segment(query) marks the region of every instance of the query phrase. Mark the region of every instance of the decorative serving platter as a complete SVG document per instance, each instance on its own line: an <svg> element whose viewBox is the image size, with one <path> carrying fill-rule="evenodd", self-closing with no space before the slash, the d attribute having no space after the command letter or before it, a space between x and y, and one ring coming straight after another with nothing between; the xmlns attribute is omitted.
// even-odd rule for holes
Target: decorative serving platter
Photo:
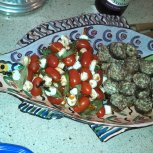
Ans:
<svg viewBox="0 0 153 153"><path fill-rule="evenodd" d="M59 40L61 35L65 35L71 39L72 41L78 39L81 34L85 31L90 40L90 41L96 53L100 45L107 45L113 42L122 42L129 43L135 46L139 52L140 56L149 60L153 60L153 40L145 35L138 33L130 29L125 18L116 16L112 16L103 14L88 14L80 16L62 20L48 22L40 25L36 27L27 33L18 43L18 49L2 55L0 57L0 64L8 65L13 69L15 65L13 64L20 62L23 57L35 53L41 55L40 49L47 46L51 43ZM9 76L4 78L4 74L0 74L2 92L6 92L20 98L25 101L18 107L24 112L28 112L31 114L50 119L51 118L56 118L67 117L72 119L78 121L91 124L97 124L110 126L133 127L141 127L151 125L153 124L153 113L144 116L137 113L133 107L127 108L121 112L114 112L110 115L106 115L101 119L97 118L95 115L83 118L79 114L74 113L72 109L66 109L61 106L52 105L46 101L44 96L36 100L34 97L30 97L25 93L17 90L10 84L10 80Z"/></svg>

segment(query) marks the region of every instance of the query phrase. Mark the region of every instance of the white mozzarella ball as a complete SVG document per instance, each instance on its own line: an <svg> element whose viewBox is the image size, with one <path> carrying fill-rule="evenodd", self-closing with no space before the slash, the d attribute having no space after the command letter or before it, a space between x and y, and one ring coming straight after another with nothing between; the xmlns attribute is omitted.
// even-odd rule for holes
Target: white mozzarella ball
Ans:
<svg viewBox="0 0 153 153"><path fill-rule="evenodd" d="M81 64L78 60L77 63L76 61L72 67L75 69L80 69L81 68Z"/></svg>
<svg viewBox="0 0 153 153"><path fill-rule="evenodd" d="M107 105L104 105L105 111L106 116L107 115L112 114L112 111L111 106Z"/></svg>
<svg viewBox="0 0 153 153"><path fill-rule="evenodd" d="M65 47L64 49L63 47L58 53L59 56L61 57L66 51Z"/></svg>
<svg viewBox="0 0 153 153"><path fill-rule="evenodd" d="M33 87L33 86L32 82L31 82L27 80L26 80L23 86L23 90L28 91L30 91Z"/></svg>
<svg viewBox="0 0 153 153"><path fill-rule="evenodd" d="M93 79L97 81L97 82L100 81L100 75L98 73L94 73L96 74L93 74Z"/></svg>
<svg viewBox="0 0 153 153"><path fill-rule="evenodd" d="M94 71L96 66L97 62L96 60L92 60L90 66L89 67L90 71Z"/></svg>
<svg viewBox="0 0 153 153"><path fill-rule="evenodd" d="M40 64L39 64L41 68L45 68L45 67L47 63L47 62L46 58L43 58L39 60L40 62Z"/></svg>
<svg viewBox="0 0 153 153"><path fill-rule="evenodd" d="M71 95L67 98L67 102L69 106L75 106L75 105L77 101L77 99L75 95Z"/></svg>
<svg viewBox="0 0 153 153"><path fill-rule="evenodd" d="M67 84L67 81L65 75L62 75L61 78L60 82L61 80L61 85L64 86L68 85Z"/></svg>
<svg viewBox="0 0 153 153"><path fill-rule="evenodd" d="M56 95L57 89L56 88L52 86L53 87L49 87L49 90L45 90L46 95L48 96L52 96Z"/></svg>
<svg viewBox="0 0 153 153"><path fill-rule="evenodd" d="M70 90L70 94L73 95L77 95L78 93L78 92L77 88L74 88Z"/></svg>
<svg viewBox="0 0 153 153"><path fill-rule="evenodd" d="M46 75L43 77L44 82L45 81L44 85L47 87L51 86L52 84L52 78Z"/></svg>
<svg viewBox="0 0 153 153"><path fill-rule="evenodd" d="M94 100L98 97L98 93L94 90L96 89L92 89L90 96L91 96L90 100Z"/></svg>
<svg viewBox="0 0 153 153"><path fill-rule="evenodd" d="M82 72L80 75L82 81L86 81L88 78L88 73L86 72Z"/></svg>
<svg viewBox="0 0 153 153"><path fill-rule="evenodd" d="M93 89L94 88L97 87L97 81L95 80L90 80L89 83Z"/></svg>
<svg viewBox="0 0 153 153"><path fill-rule="evenodd" d="M19 70L15 70L12 72L12 76L13 80L19 80L21 78L21 74L20 74Z"/></svg>

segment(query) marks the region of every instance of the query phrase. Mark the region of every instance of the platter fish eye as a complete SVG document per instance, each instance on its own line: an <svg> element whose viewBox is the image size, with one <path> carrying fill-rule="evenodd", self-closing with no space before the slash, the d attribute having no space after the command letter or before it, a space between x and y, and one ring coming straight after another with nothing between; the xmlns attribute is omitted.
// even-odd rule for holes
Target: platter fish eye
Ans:
<svg viewBox="0 0 153 153"><path fill-rule="evenodd" d="M90 42L94 49L95 54L97 52L99 47L103 45L108 45L113 42L122 42L130 44L134 46L138 51L141 58L145 58L147 60L153 60L153 39L150 38L144 35L134 31L130 29L125 18L116 16L112 16L103 14L87 14L67 19L57 21L53 21L41 24L27 33L18 43L18 47L19 49L9 53L0 56L1 63L8 64L3 61L9 61L12 63L20 62L22 57L25 56L31 55L34 53L41 55L40 49L48 46L51 42L57 42L60 38L62 34L68 37L72 40L75 40L79 38L81 34L85 33L89 38ZM38 102L32 97L27 100L27 95L15 92L14 95L17 95L19 97L23 97L30 103L38 106L47 108L51 110L55 110L61 112L65 116L75 120L87 123L91 123L109 125L113 126L136 127L140 127L147 126L153 124L153 110L150 114L144 115L139 114L135 111L134 107L127 108L120 112L114 112L110 115L106 115L101 119L97 118L95 115L87 117L82 117L74 112L70 109L64 109L63 107L55 105L47 105L43 102Z"/></svg>

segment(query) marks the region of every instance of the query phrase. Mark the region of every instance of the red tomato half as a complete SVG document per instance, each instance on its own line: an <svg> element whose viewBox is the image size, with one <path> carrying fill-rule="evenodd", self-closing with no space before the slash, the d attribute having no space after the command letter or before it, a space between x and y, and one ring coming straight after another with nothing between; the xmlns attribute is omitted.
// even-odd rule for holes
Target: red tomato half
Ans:
<svg viewBox="0 0 153 153"><path fill-rule="evenodd" d="M31 57L31 62L35 62L39 60L39 56L35 54L34 53Z"/></svg>
<svg viewBox="0 0 153 153"><path fill-rule="evenodd" d="M59 52L63 47L63 45L59 42L55 42L51 44L50 47L51 51L55 53Z"/></svg>
<svg viewBox="0 0 153 153"><path fill-rule="evenodd" d="M80 51L80 49L85 48L88 50L88 48L89 50L91 46L90 45L89 41L84 39L79 39L81 40L77 40L76 45L77 50Z"/></svg>
<svg viewBox="0 0 153 153"><path fill-rule="evenodd" d="M30 62L29 66L28 64L28 69L30 69L33 73L37 73L38 72L40 67L39 62Z"/></svg>
<svg viewBox="0 0 153 153"><path fill-rule="evenodd" d="M87 68L82 68L80 72L83 73L81 72L86 72L88 75L88 79L86 80L88 80L92 79L92 75L91 71Z"/></svg>
<svg viewBox="0 0 153 153"><path fill-rule="evenodd" d="M81 59L81 63L82 67L90 68L88 67L90 66L93 56L91 52L86 52L82 54Z"/></svg>
<svg viewBox="0 0 153 153"><path fill-rule="evenodd" d="M63 59L63 61L66 66L70 66L74 65L75 61L76 61L75 56L73 53L72 55L70 55L67 57Z"/></svg>
<svg viewBox="0 0 153 153"><path fill-rule="evenodd" d="M47 62L49 67L56 68L58 66L59 62L59 60L55 55L51 54L47 56Z"/></svg>
<svg viewBox="0 0 153 153"><path fill-rule="evenodd" d="M37 77L32 81L34 82L32 82L34 86L39 87L43 80L42 78L38 77Z"/></svg>
<svg viewBox="0 0 153 153"><path fill-rule="evenodd" d="M103 107L102 106L96 114L98 118L102 118L105 114L105 108Z"/></svg>
<svg viewBox="0 0 153 153"><path fill-rule="evenodd" d="M94 54L93 55L93 60L98 60L98 56Z"/></svg>
<svg viewBox="0 0 153 153"><path fill-rule="evenodd" d="M90 46L87 50L87 52L91 52L93 55L93 48Z"/></svg>
<svg viewBox="0 0 153 153"><path fill-rule="evenodd" d="M46 74L47 74L52 78L54 82L59 82L61 78L61 76L59 72L55 69L51 67L47 67L45 70Z"/></svg>
<svg viewBox="0 0 153 153"><path fill-rule="evenodd" d="M50 103L59 105L59 103L60 105L63 100L62 98L57 98L50 96L47 97L47 98Z"/></svg>
<svg viewBox="0 0 153 153"><path fill-rule="evenodd" d="M75 87L73 86L77 85L81 83L80 75L78 71L74 69L71 69L69 72L69 77L70 81L69 82L71 87Z"/></svg>
<svg viewBox="0 0 153 153"><path fill-rule="evenodd" d="M32 81L33 79L33 75L34 75L32 71L33 70L28 69L28 76L27 80Z"/></svg>
<svg viewBox="0 0 153 153"><path fill-rule="evenodd" d="M86 95L90 95L92 90L91 86L87 81L86 83L85 81L81 83L81 93Z"/></svg>
<svg viewBox="0 0 153 153"><path fill-rule="evenodd" d="M78 106L74 106L73 108L74 112L81 113L82 112L89 107L90 103L89 98L85 97L87 96L83 96L79 99L79 103Z"/></svg>
<svg viewBox="0 0 153 153"><path fill-rule="evenodd" d="M37 96L41 95L42 91L42 90L39 86L38 88L35 86L34 85L31 91L31 93L33 96Z"/></svg>

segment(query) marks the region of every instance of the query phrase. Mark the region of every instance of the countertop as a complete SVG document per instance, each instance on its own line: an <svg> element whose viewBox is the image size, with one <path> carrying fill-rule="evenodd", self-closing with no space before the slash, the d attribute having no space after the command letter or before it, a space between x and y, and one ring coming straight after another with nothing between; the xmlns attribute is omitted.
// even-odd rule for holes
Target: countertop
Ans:
<svg viewBox="0 0 153 153"><path fill-rule="evenodd" d="M35 153L103 153L153 153L153 126L151 126L126 132L112 139L105 143L100 141L88 125L73 121L69 119L64 118L57 120L46 120L27 114L22 113L18 108L19 103L20 105L20 100L8 94L0 93L0 142L17 144L26 147L30 149ZM38 25L43 22L65 18L79 15L83 13L93 13L97 12L97 11L94 5L94 0L48 0L43 7L32 13L22 16L16 16L16 17L0 15L0 52L2 53L7 52L16 48L16 42L25 34L34 27ZM123 14L126 18L129 24L133 23L148 22L153 22L153 0L132 0L126 11Z"/></svg>

